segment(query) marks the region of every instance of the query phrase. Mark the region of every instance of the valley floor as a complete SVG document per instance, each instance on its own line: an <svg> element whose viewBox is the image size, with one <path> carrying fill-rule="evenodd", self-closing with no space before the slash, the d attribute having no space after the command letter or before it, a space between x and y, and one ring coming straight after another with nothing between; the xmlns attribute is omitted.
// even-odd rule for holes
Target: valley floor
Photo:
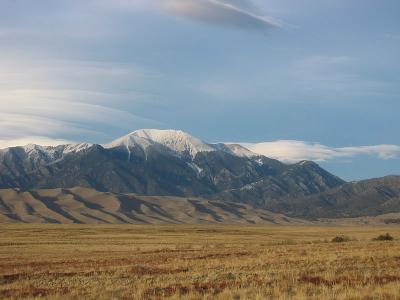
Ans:
<svg viewBox="0 0 400 300"><path fill-rule="evenodd" d="M225 226L219 225L71 225L9 224L0 226L0 299L40 298L55 299L255 299L400 299L400 226L348 227ZM398 239L392 241L372 241L374 237L387 232ZM348 236L352 241L341 243L331 243L332 238L340 235Z"/></svg>

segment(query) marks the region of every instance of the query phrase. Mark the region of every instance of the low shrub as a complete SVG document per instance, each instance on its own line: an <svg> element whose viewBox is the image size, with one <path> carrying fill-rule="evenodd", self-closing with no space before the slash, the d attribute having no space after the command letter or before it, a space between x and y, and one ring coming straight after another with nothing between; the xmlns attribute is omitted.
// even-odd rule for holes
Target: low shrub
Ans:
<svg viewBox="0 0 400 300"><path fill-rule="evenodd" d="M384 222L386 224L400 224L400 218L395 218L397 219L385 219Z"/></svg>
<svg viewBox="0 0 400 300"><path fill-rule="evenodd" d="M349 237L345 236L338 236L334 237L331 241L333 243L342 243L351 241L351 239Z"/></svg>
<svg viewBox="0 0 400 300"><path fill-rule="evenodd" d="M387 233L383 235L379 235L378 237L374 238L374 240L379 241L390 241L394 240L394 237L392 236L388 233Z"/></svg>

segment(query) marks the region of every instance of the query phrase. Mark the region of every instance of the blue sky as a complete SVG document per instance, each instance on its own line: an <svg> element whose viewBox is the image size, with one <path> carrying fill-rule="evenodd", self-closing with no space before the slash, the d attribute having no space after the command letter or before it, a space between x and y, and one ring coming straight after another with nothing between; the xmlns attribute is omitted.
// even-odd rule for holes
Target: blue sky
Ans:
<svg viewBox="0 0 400 300"><path fill-rule="evenodd" d="M400 35L399 2L394 0L297 0L253 0L136 0L59 0L0 0L0 145L6 146L30 142L47 143L70 141L84 141L104 143L138 128L179 128L210 142L221 141L251 143L269 142L261 151L289 162L302 158L315 160L331 171L349 180L400 173L400 137L399 133L400 89Z"/></svg>

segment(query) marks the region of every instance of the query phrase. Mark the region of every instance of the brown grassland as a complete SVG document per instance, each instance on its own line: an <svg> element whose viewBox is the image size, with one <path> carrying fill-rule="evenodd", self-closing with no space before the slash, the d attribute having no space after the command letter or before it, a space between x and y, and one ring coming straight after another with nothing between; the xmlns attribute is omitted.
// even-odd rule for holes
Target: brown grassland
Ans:
<svg viewBox="0 0 400 300"><path fill-rule="evenodd" d="M388 232L396 238L400 238L400 227L310 227L260 226L172 225L166 226L144 225L0 225L0 299L38 298L53 299L400 299L400 240L388 241L372 241L375 236ZM348 236L351 240L343 243L331 243L332 238L340 235Z"/></svg>

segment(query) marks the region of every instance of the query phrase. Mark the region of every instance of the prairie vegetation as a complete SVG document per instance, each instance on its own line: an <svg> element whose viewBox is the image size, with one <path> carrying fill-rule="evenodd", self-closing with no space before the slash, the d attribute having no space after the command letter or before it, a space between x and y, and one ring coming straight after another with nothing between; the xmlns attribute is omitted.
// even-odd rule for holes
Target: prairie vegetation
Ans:
<svg viewBox="0 0 400 300"><path fill-rule="evenodd" d="M400 227L308 227L248 226L128 225L14 225L0 225L0 299L38 298L53 299L299 299L400 299ZM372 239L387 233L396 239L390 241L380 241ZM332 243L334 237L348 237L347 242Z"/></svg>

